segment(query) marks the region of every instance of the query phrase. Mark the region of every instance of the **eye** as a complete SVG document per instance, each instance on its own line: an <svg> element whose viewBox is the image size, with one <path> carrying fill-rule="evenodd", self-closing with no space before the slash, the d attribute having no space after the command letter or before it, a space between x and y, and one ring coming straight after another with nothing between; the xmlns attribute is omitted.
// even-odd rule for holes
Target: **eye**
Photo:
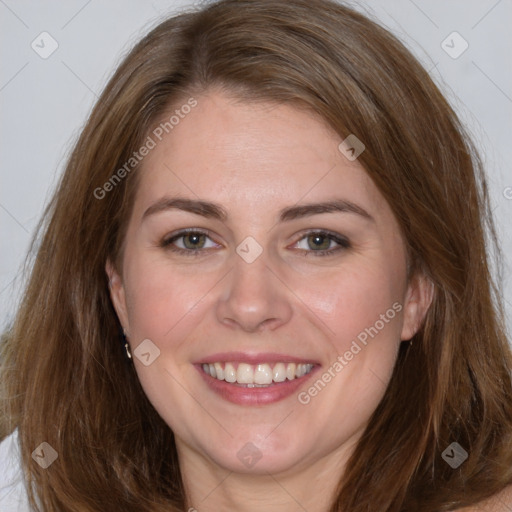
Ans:
<svg viewBox="0 0 512 512"><path fill-rule="evenodd" d="M297 248L304 251L304 256L328 256L351 247L350 243L348 239L339 234L325 231L313 231L308 233L295 244L295 248Z"/></svg>
<svg viewBox="0 0 512 512"><path fill-rule="evenodd" d="M164 239L160 245L165 248L174 252L190 255L197 255L203 250L218 247L220 246L211 239L208 232L195 229L187 229L179 232Z"/></svg>

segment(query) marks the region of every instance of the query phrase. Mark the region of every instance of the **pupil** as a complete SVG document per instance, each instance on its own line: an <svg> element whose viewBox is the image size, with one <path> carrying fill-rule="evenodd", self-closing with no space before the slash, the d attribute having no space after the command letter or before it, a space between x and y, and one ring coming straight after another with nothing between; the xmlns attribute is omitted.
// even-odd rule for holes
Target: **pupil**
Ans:
<svg viewBox="0 0 512 512"><path fill-rule="evenodd" d="M184 244L187 248L196 249L202 245L201 241L202 242L204 242L204 236L206 235L200 234L189 234L184 237Z"/></svg>
<svg viewBox="0 0 512 512"><path fill-rule="evenodd" d="M328 249L330 244L330 240L326 237L321 235L312 235L308 238L314 243L314 248L321 249Z"/></svg>

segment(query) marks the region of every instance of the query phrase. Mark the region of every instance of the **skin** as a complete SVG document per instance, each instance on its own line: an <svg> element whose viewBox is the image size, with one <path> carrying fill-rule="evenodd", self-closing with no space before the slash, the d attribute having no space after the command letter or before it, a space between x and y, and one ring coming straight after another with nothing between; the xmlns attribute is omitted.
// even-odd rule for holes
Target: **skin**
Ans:
<svg viewBox="0 0 512 512"><path fill-rule="evenodd" d="M313 114L290 106L241 102L215 89L197 98L198 104L145 158L126 237L121 270L107 263L113 303L133 350L147 338L160 349L160 356L148 366L133 358L138 377L151 403L174 432L190 507L205 512L223 510L254 511L295 511L301 507L311 512L327 511L349 455L383 395L390 379L401 340L409 340L418 329L431 301L431 284L421 276L406 280L406 248L391 209L357 160L351 163L337 148L342 139ZM207 386L192 363L217 352L284 353L320 363L319 378L366 328L372 326L395 302L403 308L307 405L299 403L296 393L276 403L265 405L237 405L222 399ZM228 218L222 221L171 208L142 218L146 210L166 195L214 202L225 208ZM344 198L365 210L373 219L352 212L331 212L280 222L278 213L285 207ZM211 235L199 256L177 254L161 243L183 228L207 229ZM348 238L351 246L325 256L315 256L316 245L309 243L306 230L328 230ZM236 253L236 247L250 235L264 250L254 262L248 263ZM262 458L251 468L245 467L236 455L248 441L258 447ZM335 242L326 242L330 251L340 246ZM175 241L181 248L186 240L182 238ZM317 378L304 385L306 390Z"/></svg>

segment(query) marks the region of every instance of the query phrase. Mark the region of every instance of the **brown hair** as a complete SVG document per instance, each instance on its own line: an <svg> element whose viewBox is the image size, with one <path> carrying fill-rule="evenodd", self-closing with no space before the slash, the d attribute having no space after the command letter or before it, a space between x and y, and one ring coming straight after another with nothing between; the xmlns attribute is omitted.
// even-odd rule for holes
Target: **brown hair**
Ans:
<svg viewBox="0 0 512 512"><path fill-rule="evenodd" d="M505 334L503 315L488 266L486 242L496 242L481 165L456 116L426 72L398 40L367 18L329 0L225 0L164 21L139 42L120 65L94 108L70 158L59 187L47 209L41 239L24 297L1 351L2 404L8 430L18 428L25 474L45 511L179 511L187 506L172 432L148 402L134 370L123 355L118 322L110 300L104 263L109 259L118 263L140 168L115 185L104 200L95 194L137 150L155 125L179 98L196 96L215 85L246 101L258 100L307 106L325 120L343 138L353 132L367 147L358 159L392 208L401 227L415 272L424 272L434 284L434 299L412 348L402 347L389 385L350 460L330 512L445 511L476 503L512 484L512 358ZM31 452L44 440L59 453L59 460L45 471L32 461ZM454 440L469 453L469 458L455 471L440 456Z"/></svg>

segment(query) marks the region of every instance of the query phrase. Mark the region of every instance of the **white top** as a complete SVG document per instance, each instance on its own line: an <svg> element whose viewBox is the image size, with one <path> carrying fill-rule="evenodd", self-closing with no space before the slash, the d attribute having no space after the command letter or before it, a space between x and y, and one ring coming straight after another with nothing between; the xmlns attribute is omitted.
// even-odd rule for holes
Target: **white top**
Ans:
<svg viewBox="0 0 512 512"><path fill-rule="evenodd" d="M0 444L0 511L9 512L31 512L32 510L29 506L20 459L20 450L18 442L18 432L16 429L12 434L5 438Z"/></svg>

